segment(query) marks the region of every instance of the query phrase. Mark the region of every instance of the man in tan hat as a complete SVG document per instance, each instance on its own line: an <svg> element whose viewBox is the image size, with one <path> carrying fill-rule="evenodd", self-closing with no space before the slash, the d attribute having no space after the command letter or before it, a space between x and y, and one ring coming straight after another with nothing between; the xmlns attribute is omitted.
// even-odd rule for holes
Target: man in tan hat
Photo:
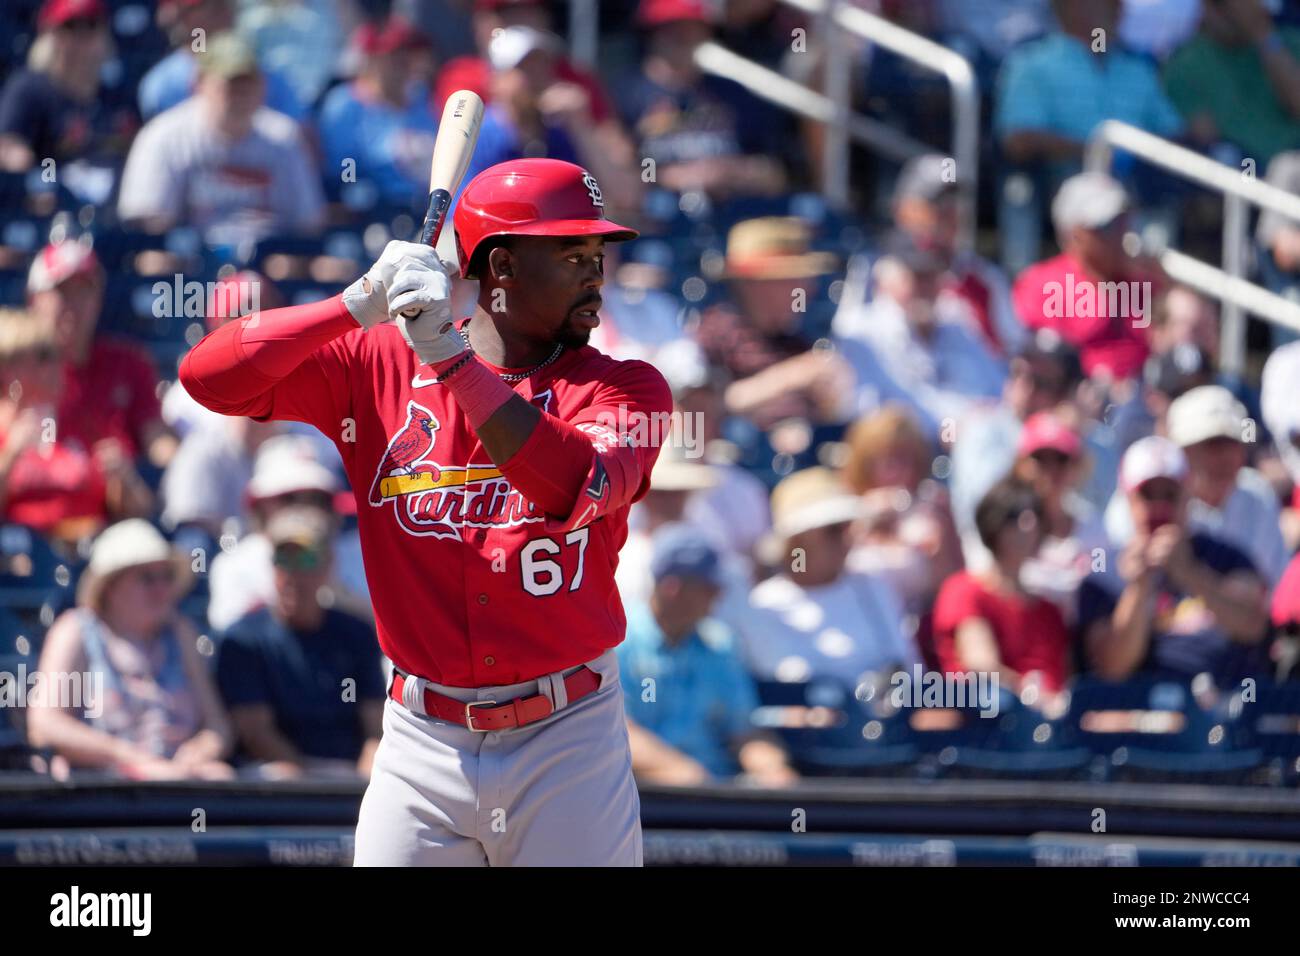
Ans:
<svg viewBox="0 0 1300 956"><path fill-rule="evenodd" d="M778 572L752 589L748 612L739 624L742 654L752 674L759 680L835 680L853 689L864 673L908 666L920 659L910 634L904 634L902 605L888 585L874 576L845 569L850 548L849 527L864 514L861 500L844 487L834 472L821 466L793 473L779 483L772 493L773 530L768 555Z"/></svg>
<svg viewBox="0 0 1300 956"><path fill-rule="evenodd" d="M833 254L811 250L812 233L806 221L793 217L763 217L739 222L728 234L725 271L730 299L704 310L694 334L711 364L727 373L729 384L725 395L728 412L749 418L764 430L781 419L800 418L816 423L839 423L851 413L845 398L851 398L853 378L849 365L831 351L815 350L808 316L817 304L824 280L838 269Z"/></svg>

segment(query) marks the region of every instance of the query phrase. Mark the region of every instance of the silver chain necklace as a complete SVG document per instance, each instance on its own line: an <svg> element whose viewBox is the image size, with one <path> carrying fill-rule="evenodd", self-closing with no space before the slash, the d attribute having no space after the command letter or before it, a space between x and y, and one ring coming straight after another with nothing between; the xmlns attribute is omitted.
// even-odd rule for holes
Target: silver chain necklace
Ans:
<svg viewBox="0 0 1300 956"><path fill-rule="evenodd" d="M557 343L555 348L551 355L538 365L524 372L510 373L498 373L502 380L508 382L519 382L531 376L554 362L560 356L564 349L563 343ZM467 347L470 345L468 332L463 328L458 330Z"/></svg>

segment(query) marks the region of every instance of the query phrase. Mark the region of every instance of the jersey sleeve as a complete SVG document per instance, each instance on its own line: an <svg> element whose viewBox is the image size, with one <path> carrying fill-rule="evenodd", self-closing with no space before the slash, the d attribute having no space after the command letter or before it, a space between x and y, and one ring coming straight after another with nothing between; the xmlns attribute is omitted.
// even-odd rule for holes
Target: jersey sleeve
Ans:
<svg viewBox="0 0 1300 956"><path fill-rule="evenodd" d="M642 498L648 489L651 471L660 451L660 438L666 435L672 407L671 391L662 375L647 362L633 361L620 363L608 380L598 387L591 402L566 421L545 413L526 442L501 470L512 483L547 512L547 531L573 531Z"/></svg>
<svg viewBox="0 0 1300 956"><path fill-rule="evenodd" d="M321 302L257 313L225 325L206 336L181 362L180 381L196 402L220 414L246 416L259 421L286 420L310 423L331 439L337 435L351 413L350 384L353 359L362 332L343 305L340 296Z"/></svg>

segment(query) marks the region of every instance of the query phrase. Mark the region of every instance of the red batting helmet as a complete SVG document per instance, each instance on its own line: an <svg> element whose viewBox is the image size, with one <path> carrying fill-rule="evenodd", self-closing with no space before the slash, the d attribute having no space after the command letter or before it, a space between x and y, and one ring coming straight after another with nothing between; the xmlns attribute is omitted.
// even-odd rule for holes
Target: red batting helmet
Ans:
<svg viewBox="0 0 1300 956"><path fill-rule="evenodd" d="M602 236L611 241L623 241L637 238L636 230L605 220L603 198L599 185L588 171L577 165L553 159L521 159L492 166L475 176L461 193L453 218L455 235L463 278L476 278L475 252L485 240L495 236L514 235L561 237Z"/></svg>

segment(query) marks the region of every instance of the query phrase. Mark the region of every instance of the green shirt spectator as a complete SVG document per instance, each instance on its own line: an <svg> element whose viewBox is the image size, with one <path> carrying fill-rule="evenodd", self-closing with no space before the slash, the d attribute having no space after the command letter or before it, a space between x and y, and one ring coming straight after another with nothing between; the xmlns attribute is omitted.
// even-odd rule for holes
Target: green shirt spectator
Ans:
<svg viewBox="0 0 1300 956"><path fill-rule="evenodd" d="M1262 168L1279 152L1300 146L1300 30L1274 29L1268 13L1254 0L1227 0L1206 5L1200 33L1170 58L1164 71L1167 95L1189 123L1208 138L1224 139L1238 146Z"/></svg>

